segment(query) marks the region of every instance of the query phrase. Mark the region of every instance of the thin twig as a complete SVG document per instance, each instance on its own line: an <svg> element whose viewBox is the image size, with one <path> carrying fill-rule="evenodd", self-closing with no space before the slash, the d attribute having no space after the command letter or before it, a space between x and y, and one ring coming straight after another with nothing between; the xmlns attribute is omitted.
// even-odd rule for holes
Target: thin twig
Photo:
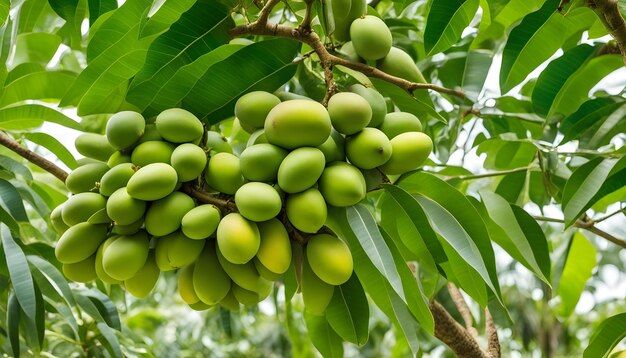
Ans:
<svg viewBox="0 0 626 358"><path fill-rule="evenodd" d="M493 177L506 175L514 173L527 171L532 168L528 167L520 167L522 168L517 168L509 170L479 174L473 175L468 175L452 177L446 178L449 179L468 180L472 180Z"/></svg>
<svg viewBox="0 0 626 358"><path fill-rule="evenodd" d="M587 0L587 6L591 8L597 14L607 30L608 30L617 43L625 63L626 65L626 21L620 12L617 0Z"/></svg>
<svg viewBox="0 0 626 358"><path fill-rule="evenodd" d="M495 324L488 308L485 308L486 333L488 341L488 346L487 351L490 357L491 358L501 358L501 347L499 341L497 330Z"/></svg>
<svg viewBox="0 0 626 358"><path fill-rule="evenodd" d="M299 26L300 30L303 31L311 31L312 11L313 0L304 0L306 5L306 8L304 17L302 21Z"/></svg>
<svg viewBox="0 0 626 358"><path fill-rule="evenodd" d="M63 182L64 182L69 174L57 165L38 154L21 145L7 134L0 132L0 144L14 152L53 175Z"/></svg>
<svg viewBox="0 0 626 358"><path fill-rule="evenodd" d="M473 325L473 317L471 313L470 309L461 292L451 281L448 285L448 290L451 297L463 319L464 320L466 329L475 337L478 337L478 332Z"/></svg>
<svg viewBox="0 0 626 358"><path fill-rule="evenodd" d="M598 236L603 238L621 247L626 249L626 241L616 237L602 230L595 226L593 222L586 221L578 219L574 224L574 226L591 232ZM535 220L539 221L559 223L564 223L563 219L545 217L541 216L533 216Z"/></svg>
<svg viewBox="0 0 626 358"><path fill-rule="evenodd" d="M598 223L606 220L618 214L626 212L626 207L625 207L611 213L597 219L594 219L593 221L594 223Z"/></svg>

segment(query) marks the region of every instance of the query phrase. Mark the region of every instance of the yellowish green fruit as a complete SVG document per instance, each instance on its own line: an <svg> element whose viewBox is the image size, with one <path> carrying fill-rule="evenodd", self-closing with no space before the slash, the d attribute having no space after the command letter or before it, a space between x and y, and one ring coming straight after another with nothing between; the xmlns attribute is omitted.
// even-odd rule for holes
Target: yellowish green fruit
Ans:
<svg viewBox="0 0 626 358"><path fill-rule="evenodd" d="M340 134L340 133L333 129L328 139L321 145L317 147L324 155L326 163L330 163L336 161L345 161L345 149L344 151L345 140L344 136Z"/></svg>
<svg viewBox="0 0 626 358"><path fill-rule="evenodd" d="M174 144L162 141L147 141L140 144L133 149L131 156L131 161L134 165L142 167L154 163L165 163L170 164L172 154L175 148Z"/></svg>
<svg viewBox="0 0 626 358"><path fill-rule="evenodd" d="M263 290L259 292L246 290L237 285L233 285L231 288L236 299L241 303L248 306L252 306L257 304L267 298L271 292L272 285L270 284L263 287Z"/></svg>
<svg viewBox="0 0 626 358"><path fill-rule="evenodd" d="M419 132L406 132L398 135L391 140L392 150L392 157L383 165L379 168L386 174L391 175L399 175L418 168L423 165L432 151L433 147L432 140L426 134Z"/></svg>
<svg viewBox="0 0 626 358"><path fill-rule="evenodd" d="M193 283L194 289L197 295L202 302L213 305L225 298L231 288L231 279L223 269L218 260L215 244L211 242L206 244L203 251L196 261L193 276Z"/></svg>
<svg viewBox="0 0 626 358"><path fill-rule="evenodd" d="M186 182L195 179L201 175L205 169L207 161L206 155L203 149L194 144L188 143L178 145L171 155L171 165L176 170L179 182Z"/></svg>
<svg viewBox="0 0 626 358"><path fill-rule="evenodd" d="M350 26L353 21L366 14L367 6L365 0L334 0L331 2L334 16L335 29L333 36L340 41L346 41L350 39Z"/></svg>
<svg viewBox="0 0 626 358"><path fill-rule="evenodd" d="M318 182L319 189L324 198L329 205L341 207L350 206L354 205L364 199L366 195L366 185L362 173L356 167L344 162L336 162L327 166Z"/></svg>
<svg viewBox="0 0 626 358"><path fill-rule="evenodd" d="M120 235L131 235L136 233L143 227L144 223L144 218L142 217L136 221L130 224L124 225L114 224L111 230L112 233Z"/></svg>
<svg viewBox="0 0 626 358"><path fill-rule="evenodd" d="M184 302L188 304L194 304L200 301L194 289L193 280L194 264L191 264L182 268L178 272L178 290L179 294Z"/></svg>
<svg viewBox="0 0 626 358"><path fill-rule="evenodd" d="M161 271L171 271L177 269L170 263L169 256L169 246L174 238L174 234L165 236L156 239L155 250L155 258L157 265Z"/></svg>
<svg viewBox="0 0 626 358"><path fill-rule="evenodd" d="M156 124L152 123L150 124L146 124L145 128L144 133L140 138L138 142L138 143L142 143L150 141L163 141L163 139L160 135L156 127Z"/></svg>
<svg viewBox="0 0 626 358"><path fill-rule="evenodd" d="M348 90L363 97L369 104L372 110L372 117L368 125L370 127L377 127L382 124L386 114L387 114L387 105L384 97L374 88L366 87L361 84L356 84L349 87Z"/></svg>
<svg viewBox="0 0 626 358"><path fill-rule="evenodd" d="M61 204L59 205L53 209L50 215L50 219L52 226L58 234L62 234L70 227L63 221L62 216L62 212L64 205L65 204Z"/></svg>
<svg viewBox="0 0 626 358"><path fill-rule="evenodd" d="M127 184L127 188L128 194L137 199L148 201L152 201L161 199L172 193L176 188L178 181L177 173L174 168L167 164L163 163L153 163L139 169L129 180Z"/></svg>
<svg viewBox="0 0 626 358"><path fill-rule="evenodd" d="M310 238L307 244L306 251L307 258L311 268L318 277L327 283L335 286L343 284L349 279L352 274L353 268L353 262L351 253L347 245L340 238L326 234L319 234Z"/></svg>
<svg viewBox="0 0 626 358"><path fill-rule="evenodd" d="M76 160L77 166L78 167L88 164L92 164L97 163L97 164L104 163L103 161L97 160L92 158L84 157L85 158L80 158Z"/></svg>
<svg viewBox="0 0 626 358"><path fill-rule="evenodd" d="M317 315L323 315L334 294L334 286L325 282L315 275L306 259L302 263L301 284L302 294L305 307L308 312Z"/></svg>
<svg viewBox="0 0 626 358"><path fill-rule="evenodd" d="M182 219L189 211L195 207L195 203L193 199L186 194L176 191L165 197L152 203L146 212L145 221L146 230L152 235L157 236L163 236L171 233L179 229L182 223Z"/></svg>
<svg viewBox="0 0 626 358"><path fill-rule="evenodd" d="M130 163L131 161L131 157L129 154L125 154L119 151L115 151L109 158L107 162L108 167L111 168L123 163Z"/></svg>
<svg viewBox="0 0 626 358"><path fill-rule="evenodd" d="M320 176L323 171L326 162L325 157L322 151L316 148L308 147L303 147L294 150L287 155L280 165L277 176L279 185L282 190L288 193L297 193L313 186Z"/></svg>
<svg viewBox="0 0 626 358"><path fill-rule="evenodd" d="M295 228L306 233L315 233L323 227L327 217L327 206L321 193L315 188L310 188L302 192L289 195L286 200L286 211L288 219Z"/></svg>
<svg viewBox="0 0 626 358"><path fill-rule="evenodd" d="M266 137L269 143L285 148L290 149L307 146L316 147L320 145L327 139L330 134L331 128L331 122L326 108L319 103L314 101L297 99L280 103L271 110L266 119L264 128Z"/></svg>
<svg viewBox="0 0 626 358"><path fill-rule="evenodd" d="M139 113L131 111L123 111L115 114L109 118L106 127L106 137L111 146L117 150L123 150L129 148L135 144L143 134L145 129L145 118Z"/></svg>
<svg viewBox="0 0 626 358"><path fill-rule="evenodd" d="M223 218L220 222L217 229L217 241L219 250L227 260L235 264L243 264L251 260L257 254L260 244L260 234L257 224L252 221L248 220L238 213L230 213Z"/></svg>
<svg viewBox="0 0 626 358"><path fill-rule="evenodd" d="M204 129L202 124L198 118L190 112L179 108L166 109L158 115L156 119L156 127L161 137L170 142L175 143L181 143L192 142L202 136Z"/></svg>
<svg viewBox="0 0 626 358"><path fill-rule="evenodd" d="M255 268L261 277L269 281L278 281L282 276L282 274L277 274L273 272L268 269L261 263L257 257L256 256L253 260Z"/></svg>
<svg viewBox="0 0 626 358"><path fill-rule="evenodd" d="M124 187L115 191L106 202L106 211L108 216L118 225L128 225L132 224L143 217L146 210L146 204L144 201L131 197L127 192L126 188Z"/></svg>
<svg viewBox="0 0 626 358"><path fill-rule="evenodd" d="M205 304L204 302L200 301L197 302L192 304L188 304L188 306L192 309L196 311L204 311L209 309L213 307L212 305Z"/></svg>
<svg viewBox="0 0 626 358"><path fill-rule="evenodd" d="M232 154L222 152L212 156L209 160L205 176L207 183L213 188L223 193L232 195L244 184L245 180L242 174L240 164L239 158Z"/></svg>
<svg viewBox="0 0 626 358"><path fill-rule="evenodd" d="M62 214L63 222L69 226L72 226L82 222L86 222L92 215L101 210L106 206L107 201L105 197L97 193L85 192L71 196L63 205Z"/></svg>
<svg viewBox="0 0 626 358"><path fill-rule="evenodd" d="M221 218L220 210L216 206L209 204L204 204L196 207L187 212L182 218L181 225L182 232L189 238L199 240L206 239L215 233Z"/></svg>
<svg viewBox="0 0 626 358"><path fill-rule="evenodd" d="M232 155L233 151L232 148L227 139L220 133L212 131L208 131L206 134L206 140L205 145L211 155L222 152L231 153Z"/></svg>
<svg viewBox="0 0 626 358"><path fill-rule="evenodd" d="M425 79L412 57L401 49L394 47L392 47L387 55L377 63L377 67L386 73L417 83L426 83Z"/></svg>
<svg viewBox="0 0 626 358"><path fill-rule="evenodd" d="M75 263L84 260L95 253L100 244L106 239L107 229L107 224L92 224L84 222L75 225L71 227L62 234L55 247L55 255L59 262L66 264Z"/></svg>
<svg viewBox="0 0 626 358"><path fill-rule="evenodd" d="M137 298L145 298L150 293L157 283L160 273L160 271L156 263L154 251L150 251L145 263L141 269L132 277L124 281L124 285L127 291Z"/></svg>
<svg viewBox="0 0 626 358"><path fill-rule="evenodd" d="M109 275L104 271L103 264L103 256L104 252L112 242L116 240L120 236L112 236L105 240L100 246L97 250L96 255L95 268L97 276L100 280L106 283L111 284L118 284L122 282L115 279Z"/></svg>
<svg viewBox="0 0 626 358"><path fill-rule="evenodd" d="M276 274L280 275L287 271L291 262L291 247L288 233L283 224L278 219L274 218L264 222L258 223L260 235L260 246L258 251L256 257L263 267Z"/></svg>
<svg viewBox="0 0 626 358"><path fill-rule="evenodd" d="M166 245L167 249L167 259L170 265L177 268L188 265L196 260L202 252L205 245L206 240L194 240L187 237L180 231L177 231L166 236L170 242ZM164 239L162 237L158 240Z"/></svg>
<svg viewBox="0 0 626 358"><path fill-rule="evenodd" d="M352 164L362 169L373 169L383 164L388 161L392 154L392 149L390 141L383 132L375 128L365 128L360 132L347 138L345 145L346 156Z"/></svg>
<svg viewBox="0 0 626 358"><path fill-rule="evenodd" d="M422 132L422 125L419 119L414 115L410 113L406 112L393 112L387 114L383 122L379 128L389 139L393 139L395 137L399 134L409 132Z"/></svg>
<svg viewBox="0 0 626 358"><path fill-rule="evenodd" d="M350 61L358 63L359 62L361 62L361 59L356 52L353 45L351 41L348 41L343 44L338 53L342 55L342 56Z"/></svg>
<svg viewBox="0 0 626 358"><path fill-rule="evenodd" d="M240 158L241 172L246 179L254 181L267 182L271 182L276 180L280 165L287 155L287 151L277 146L267 143L259 143L246 148L241 154Z"/></svg>
<svg viewBox="0 0 626 358"><path fill-rule="evenodd" d="M246 123L242 123L236 116L233 120L232 129L232 133L238 134L242 131L248 134L255 132L255 128Z"/></svg>
<svg viewBox="0 0 626 358"><path fill-rule="evenodd" d="M110 144L105 136L103 135L92 133L84 133L75 138L75 147L78 152L86 157L95 159L104 162L106 162L115 150Z"/></svg>
<svg viewBox="0 0 626 358"><path fill-rule="evenodd" d="M258 222L265 221L273 218L278 215L282 207L282 200L275 188L268 184L259 182L249 182L240 187L235 194L235 202L241 215L250 220Z"/></svg>
<svg viewBox="0 0 626 358"><path fill-rule="evenodd" d="M119 236L115 241L111 242L103 253L102 264L105 272L114 279L122 281L126 280L134 276L145 264L149 253L149 239L144 230L129 236Z"/></svg>
<svg viewBox="0 0 626 358"><path fill-rule="evenodd" d="M100 185L99 190L100 194L108 197L114 192L120 188L127 186L128 182L135 172L135 166L131 163L122 163L113 167L103 175L100 181Z"/></svg>
<svg viewBox="0 0 626 358"><path fill-rule="evenodd" d="M272 284L260 276L255 267L253 261L250 261L244 264L235 264L225 259L218 247L217 254L218 260L224 271L226 272L233 282L241 287L251 291L259 292L263 291L266 286Z"/></svg>
<svg viewBox="0 0 626 358"><path fill-rule="evenodd" d="M372 110L367 100L358 94L349 92L344 92L333 95L329 100L327 109L334 129L345 135L349 135L354 134L360 131L368 125L372 117Z"/></svg>
<svg viewBox="0 0 626 358"><path fill-rule="evenodd" d="M279 98L271 93L262 91L253 91L244 95L237 100L234 111L235 115L239 120L242 125L242 127L252 129L252 131L247 131L250 133L259 128L263 128L268 113L277 105L281 102Z"/></svg>
<svg viewBox="0 0 626 358"><path fill-rule="evenodd" d="M240 308L240 303L239 303L231 290L227 295L219 304L224 308L231 311L238 311Z"/></svg>
<svg viewBox="0 0 626 358"><path fill-rule="evenodd" d="M74 169L67 177L65 183L66 187L71 193L76 194L84 192L95 191L97 190L97 184L109 169L107 165L103 163L94 163L92 164L87 164Z"/></svg>
<svg viewBox="0 0 626 358"><path fill-rule="evenodd" d="M84 283L92 281L97 278L95 267L95 263L96 257L93 255L77 263L67 264L63 264L62 269L64 275L69 279L75 282L80 282Z"/></svg>
<svg viewBox="0 0 626 358"><path fill-rule="evenodd" d="M386 57L392 46L392 35L388 27L380 18L371 15L367 15L353 21L350 27L350 37L356 52L359 56L369 61L374 61Z"/></svg>

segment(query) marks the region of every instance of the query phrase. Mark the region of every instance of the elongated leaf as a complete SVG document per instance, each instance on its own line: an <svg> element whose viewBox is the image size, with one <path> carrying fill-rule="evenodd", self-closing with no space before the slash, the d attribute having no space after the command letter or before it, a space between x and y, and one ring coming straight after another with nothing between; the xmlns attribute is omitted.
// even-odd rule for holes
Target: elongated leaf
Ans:
<svg viewBox="0 0 626 358"><path fill-rule="evenodd" d="M305 321L307 326L308 334L313 344L322 355L324 358L339 358L343 357L344 350L343 349L343 342L341 338L331 327L324 316L317 316L309 314L305 314Z"/></svg>
<svg viewBox="0 0 626 358"><path fill-rule="evenodd" d="M458 42L464 29L467 27L474 16L478 8L479 0L434 0L431 5L430 11L426 23L426 28L424 32L424 42L425 50L429 55L445 51L453 45Z"/></svg>
<svg viewBox="0 0 626 358"><path fill-rule="evenodd" d="M24 33L17 36L15 46L15 53L12 62L13 65L29 62L32 63L32 62L46 64L52 59L62 41L61 37L53 33L37 32L31 33Z"/></svg>
<svg viewBox="0 0 626 358"><path fill-rule="evenodd" d="M63 97L73 83L75 78L75 74L68 71L48 71L44 72L36 72L21 77L9 84L5 89L0 98L0 106L5 106L14 103L26 100L57 100Z"/></svg>
<svg viewBox="0 0 626 358"><path fill-rule="evenodd" d="M89 23L91 27L99 17L103 14L110 11L117 9L117 0L88 0L89 18Z"/></svg>
<svg viewBox="0 0 626 358"><path fill-rule="evenodd" d="M591 337L588 345L583 354L583 358L605 358L611 353L613 349L626 335L626 313L620 313L604 320L594 331Z"/></svg>
<svg viewBox="0 0 626 358"><path fill-rule="evenodd" d="M35 321L36 307L36 301L34 284L27 260L21 248L14 240L8 228L2 224L0 224L1 233L3 246L10 277L17 299L25 314L30 320Z"/></svg>
<svg viewBox="0 0 626 358"><path fill-rule="evenodd" d="M12 217L19 221L28 221L28 219L24 206L22 199L17 189L8 181L4 179L0 178L0 199L4 206L10 213Z"/></svg>
<svg viewBox="0 0 626 358"><path fill-rule="evenodd" d="M105 322L111 327L117 330L121 330L121 324L119 316L117 309L114 304L109 297L104 294L96 289L91 289L84 292L85 296L89 297L103 317Z"/></svg>
<svg viewBox="0 0 626 358"><path fill-rule="evenodd" d="M395 104L400 110L414 114L423 121L430 117L437 119L443 123L447 122L445 118L440 115L433 107L432 100L430 104L412 96L401 88L388 82L374 78L370 78L370 80L377 90L385 96L390 97ZM426 93L425 90L417 90Z"/></svg>
<svg viewBox="0 0 626 358"><path fill-rule="evenodd" d="M143 37L158 33L167 29L180 18L181 14L187 11L196 1L194 0L165 0L154 15L150 16L143 29L141 35Z"/></svg>
<svg viewBox="0 0 626 358"><path fill-rule="evenodd" d="M487 306L489 297L488 288L484 280L478 272L470 265L466 261L449 243L443 240L442 245L450 261L441 265L443 268L449 281L455 283L482 307Z"/></svg>
<svg viewBox="0 0 626 358"><path fill-rule="evenodd" d="M19 162L11 158L6 156L0 155L0 166L8 171L9 171L22 177L26 181L32 181L33 179L32 173L30 171L26 166Z"/></svg>
<svg viewBox="0 0 626 358"><path fill-rule="evenodd" d="M537 147L529 141L505 140L497 138L493 138L482 142L477 149L477 154L486 154L487 156L485 160L484 167L488 169L503 170L507 170L526 167L534 160L537 154Z"/></svg>
<svg viewBox="0 0 626 358"><path fill-rule="evenodd" d="M488 41L492 39L499 39L503 37L508 29L514 24L518 23L524 16L541 8L545 0L516 0L506 1L505 5L499 9L493 9L494 4L503 2L488 0L488 6L482 6L484 13L476 39L472 42L471 49L486 47L491 47ZM485 9L489 9L489 14L492 21L487 21Z"/></svg>
<svg viewBox="0 0 626 358"><path fill-rule="evenodd" d="M482 90L486 79L494 56L492 51L480 50L472 50L467 53L467 56L465 62L463 77L461 86L466 96L473 101L477 101Z"/></svg>
<svg viewBox="0 0 626 358"><path fill-rule="evenodd" d="M36 104L24 104L0 109L0 128L11 130L24 130L39 127L45 122L55 123L79 131L83 131L82 125L63 114L49 107Z"/></svg>
<svg viewBox="0 0 626 358"><path fill-rule="evenodd" d="M14 357L20 357L20 348L19 329L21 317L21 309L15 292L11 292L8 300L7 311L7 335L9 339L11 349Z"/></svg>
<svg viewBox="0 0 626 358"><path fill-rule="evenodd" d="M369 334L368 330L369 316L369 309L367 299L358 279L354 273L346 283L335 287L333 296L326 310L326 319L332 328L339 336L345 340L361 346L367 342Z"/></svg>
<svg viewBox="0 0 626 358"><path fill-rule="evenodd" d="M559 283L557 294L559 299L557 308L557 312L563 317L567 317L573 312L575 307L579 300L580 296L584 290L587 282L591 276L593 268L596 266L596 250L586 237L581 232L576 232L573 236L567 253L567 257Z"/></svg>
<svg viewBox="0 0 626 358"><path fill-rule="evenodd" d="M34 133L24 133L24 137L28 140L44 147L54 154L58 158L71 169L78 167L76 161L71 152L61 143L57 139L50 135L45 133Z"/></svg>
<svg viewBox="0 0 626 358"><path fill-rule="evenodd" d="M0 222L3 223L8 226L10 230L14 232L18 232L20 231L20 227L16 220L11 215L1 204L0 206Z"/></svg>
<svg viewBox="0 0 626 358"><path fill-rule="evenodd" d="M115 331L111 328L104 322L98 322L97 325L99 332L100 330L101 335L98 339L104 346L112 357L122 358L123 356L119 342L115 334Z"/></svg>
<svg viewBox="0 0 626 358"><path fill-rule="evenodd" d="M28 255L27 257L28 261L52 283L54 288L58 293L66 302L69 306L73 307L77 305L74 296L66 279L64 278L62 273L56 267L46 260L36 255Z"/></svg>
<svg viewBox="0 0 626 358"><path fill-rule="evenodd" d="M0 3L0 26L4 25L8 17L10 8L10 0L1 0Z"/></svg>
<svg viewBox="0 0 626 358"><path fill-rule="evenodd" d="M596 124L604 119L619 108L625 105L625 100L621 97L602 97L589 100L581 105L578 110L567 117L563 121L559 129L564 135L561 141L561 145L575 139L583 137L588 131L593 130L597 128ZM594 137L597 134L593 133Z"/></svg>

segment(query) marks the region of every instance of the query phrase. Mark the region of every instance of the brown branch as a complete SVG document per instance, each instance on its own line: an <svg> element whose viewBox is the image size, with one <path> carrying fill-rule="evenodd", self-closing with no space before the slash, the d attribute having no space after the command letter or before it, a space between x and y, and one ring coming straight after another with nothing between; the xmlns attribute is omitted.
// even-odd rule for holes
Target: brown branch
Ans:
<svg viewBox="0 0 626 358"><path fill-rule="evenodd" d="M457 356L461 357L484 358L489 358L487 354L482 350L477 342L471 334L453 318L445 308L445 307L435 301L430 304L430 309L433 315L435 326L435 336L444 343L450 347Z"/></svg>
<svg viewBox="0 0 626 358"><path fill-rule="evenodd" d="M583 229L593 233L598 236L603 238L621 247L626 249L626 241L616 237L611 234L604 231L595 226L595 222L591 221L582 220L578 219L574 224L575 227ZM564 219L553 218L538 216L533 216L535 220L549 222L560 223L564 223Z"/></svg>
<svg viewBox="0 0 626 358"><path fill-rule="evenodd" d="M1 132L0 133L0 144L14 152L53 175L63 182L64 182L69 174L57 165L38 154L21 145L15 140L6 134Z"/></svg>
<svg viewBox="0 0 626 358"><path fill-rule="evenodd" d="M598 16L612 36L616 41L624 60L626 66L626 21L620 12L617 0L587 0L587 6L591 8Z"/></svg>
<svg viewBox="0 0 626 358"><path fill-rule="evenodd" d="M238 211L238 210L234 202L230 200L222 199L204 191L191 184L183 184L180 190L204 204L212 204L218 207L224 212L234 212Z"/></svg>
<svg viewBox="0 0 626 358"><path fill-rule="evenodd" d="M312 11L313 0L304 0L306 5L305 14L303 19L299 26L299 28L303 31L311 31Z"/></svg>
<svg viewBox="0 0 626 358"><path fill-rule="evenodd" d="M465 323L466 329L473 335L471 336L477 337L478 333L476 329L473 325L473 317L470 310L468 305L459 289L451 282L448 285L448 290L451 297L454 303L462 317Z"/></svg>
<svg viewBox="0 0 626 358"><path fill-rule="evenodd" d="M501 347L499 341L497 330L495 324L488 308L485 308L486 333L488 341L488 346L487 351L490 357L491 358L501 358Z"/></svg>

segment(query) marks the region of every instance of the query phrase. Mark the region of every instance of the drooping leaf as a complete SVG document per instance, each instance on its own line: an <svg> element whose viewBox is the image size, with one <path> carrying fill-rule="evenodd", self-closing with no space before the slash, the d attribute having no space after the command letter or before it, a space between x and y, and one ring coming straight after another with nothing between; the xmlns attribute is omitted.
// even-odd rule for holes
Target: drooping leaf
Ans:
<svg viewBox="0 0 626 358"><path fill-rule="evenodd" d="M0 167L20 176L26 181L32 181L33 179L32 173L30 171L26 166L19 162L7 156L0 155Z"/></svg>
<svg viewBox="0 0 626 358"><path fill-rule="evenodd" d="M8 266L9 274L14 290L16 297L27 318L35 322L36 318L36 302L34 282L24 253L20 247L15 241L8 227L0 223L0 227L5 258Z"/></svg>
<svg viewBox="0 0 626 358"><path fill-rule="evenodd" d="M36 268L51 282L55 284L53 286L58 293L66 302L70 306L76 306L76 301L68 283L59 269L46 260L39 256L33 255L28 255L27 258L30 263Z"/></svg>
<svg viewBox="0 0 626 358"><path fill-rule="evenodd" d="M84 295L88 297L93 303L103 317L105 322L112 328L117 330L121 330L121 324L118 312L116 307L109 297L98 290L94 288L84 292Z"/></svg>
<svg viewBox="0 0 626 358"><path fill-rule="evenodd" d="M47 71L45 72L36 72L20 77L6 86L0 98L0 106L5 106L14 103L26 100L56 100L61 99L72 85L76 76L74 73L67 71Z"/></svg>
<svg viewBox="0 0 626 358"><path fill-rule="evenodd" d="M620 313L604 320L599 326L595 328L588 345L583 354L583 358L604 358L609 356L613 349L626 335L626 313Z"/></svg>
<svg viewBox="0 0 626 358"><path fill-rule="evenodd" d="M13 65L29 62L30 63L38 63L47 64L52 58L57 51L62 40L60 36L52 33L37 32L19 34L16 38L15 51L12 61Z"/></svg>
<svg viewBox="0 0 626 358"><path fill-rule="evenodd" d="M523 171L505 175L499 183L497 187L495 192L509 202L514 204L519 202L524 195L526 186L527 172Z"/></svg>
<svg viewBox="0 0 626 358"><path fill-rule="evenodd" d="M97 322L97 327L101 334L98 339L104 346L112 357L119 358L123 357L119 341L115 335L115 331L104 322Z"/></svg>
<svg viewBox="0 0 626 358"><path fill-rule="evenodd" d="M485 282L478 271L471 266L447 241L443 240L442 245L448 257L449 261L441 265L446 274L447 279L451 282L455 283L482 307L487 306L489 297L488 288Z"/></svg>
<svg viewBox="0 0 626 358"><path fill-rule="evenodd" d="M559 128L564 136L560 143L561 145L575 139L581 138L589 132L590 135L598 139L592 141L596 144L602 136L611 130L608 128L600 133L597 133L598 125L611 114L620 108L624 106L625 102L622 97L598 97L600 98L591 99L582 104L576 111L564 119ZM610 128L614 128L617 123L609 123Z"/></svg>
<svg viewBox="0 0 626 358"><path fill-rule="evenodd" d="M429 55L445 51L453 45L458 42L464 29L467 27L474 16L478 8L479 0L456 0L452 1L446 0L434 0L431 5L424 33L424 42L425 50Z"/></svg>
<svg viewBox="0 0 626 358"><path fill-rule="evenodd" d="M318 316L306 313L305 318L308 334L313 344L323 357L334 358L340 358L344 356L343 343L341 338L331 327L324 316Z"/></svg>
<svg viewBox="0 0 626 358"><path fill-rule="evenodd" d="M17 296L15 292L11 292L9 296L7 307L7 335L9 339L10 346L14 357L20 357L20 343L19 330L22 310L21 310Z"/></svg>
<svg viewBox="0 0 626 358"><path fill-rule="evenodd" d="M345 283L335 287L333 296L326 310L326 319L334 331L342 338L359 346L363 345L367 342L369 334L368 328L369 320L369 309L367 299L358 278L353 274L349 280Z"/></svg>
<svg viewBox="0 0 626 358"><path fill-rule="evenodd" d="M573 236L569 247L566 256L565 266L561 275L557 292L558 299L558 304L556 310L561 316L566 317L572 313L581 295L585 288L586 283L591 276L593 268L596 266L596 250L586 237L581 232L576 232Z"/></svg>
<svg viewBox="0 0 626 358"><path fill-rule="evenodd" d="M60 142L54 137L48 134L44 133L34 132L24 133L24 138L43 147L47 149L54 154L54 155L71 169L77 168L77 164L76 160L70 151Z"/></svg>
<svg viewBox="0 0 626 358"><path fill-rule="evenodd" d="M12 183L4 179L0 178L0 200L3 205L10 213L10 214L15 220L24 222L29 220L28 219L20 193L18 191Z"/></svg>
<svg viewBox="0 0 626 358"><path fill-rule="evenodd" d="M0 128L10 130L25 130L39 127L45 122L55 123L74 130L83 131L81 124L73 120L62 113L46 106L35 104L24 104L0 109Z"/></svg>

